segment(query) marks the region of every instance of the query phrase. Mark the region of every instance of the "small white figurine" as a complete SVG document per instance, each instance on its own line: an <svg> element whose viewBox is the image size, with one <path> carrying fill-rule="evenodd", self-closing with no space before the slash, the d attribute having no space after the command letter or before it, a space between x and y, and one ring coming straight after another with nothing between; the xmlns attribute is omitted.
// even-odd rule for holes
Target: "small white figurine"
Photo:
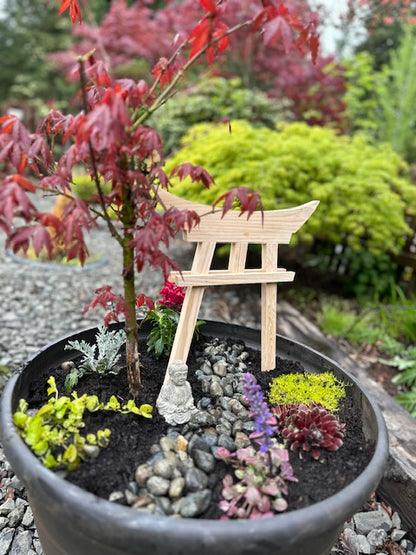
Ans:
<svg viewBox="0 0 416 555"><path fill-rule="evenodd" d="M187 380L188 368L184 361L176 360L171 363L168 369L169 379L163 385L157 400L156 405L159 412L165 419L171 425L183 424L189 421L191 417L197 410L194 404L191 387Z"/></svg>

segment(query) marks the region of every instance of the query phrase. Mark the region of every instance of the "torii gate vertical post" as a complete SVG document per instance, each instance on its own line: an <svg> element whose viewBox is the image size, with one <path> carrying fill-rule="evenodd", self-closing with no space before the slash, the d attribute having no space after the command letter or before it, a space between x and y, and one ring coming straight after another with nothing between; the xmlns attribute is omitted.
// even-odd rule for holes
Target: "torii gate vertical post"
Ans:
<svg viewBox="0 0 416 555"><path fill-rule="evenodd" d="M302 226L318 206L319 201L313 201L291 209L275 210L252 214L248 220L242 220L237 211L229 211L223 218L221 212L212 212L212 207L182 199L162 190L158 192L161 200L167 207L174 206L179 209L193 210L202 216L200 224L191 230L184 232L184 240L197 243L191 271L174 272L169 276L169 280L186 287L186 293L168 365L177 359L186 362L204 292L207 286L241 284L261 284L261 370L270 370L275 367L276 347L276 337L277 283L293 281L295 273L278 267L278 244L288 244L292 234ZM217 242L231 244L228 268L224 270L210 270ZM245 269L248 244L260 244L262 251L262 266L257 269ZM166 373L165 384L169 378Z"/></svg>
<svg viewBox="0 0 416 555"><path fill-rule="evenodd" d="M262 357L262 370L270 370L275 367L276 351L276 342L277 320L276 312L277 308L277 287L276 283L262 283L261 288L261 335ZM262 244L262 270L266 272L271 271L277 267L278 255L278 246L276 243ZM263 346L268 346L264 350Z"/></svg>

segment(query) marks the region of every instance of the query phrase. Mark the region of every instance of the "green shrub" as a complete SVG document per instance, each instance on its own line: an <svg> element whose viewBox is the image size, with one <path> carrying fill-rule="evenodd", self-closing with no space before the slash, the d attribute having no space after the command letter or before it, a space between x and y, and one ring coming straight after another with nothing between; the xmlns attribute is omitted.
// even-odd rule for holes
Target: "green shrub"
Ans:
<svg viewBox="0 0 416 555"><path fill-rule="evenodd" d="M345 396L345 387L343 383L338 380L332 372L324 372L317 374L300 373L283 375L273 379L270 385L269 398L270 403L275 405L302 404L309 405L313 403L317 403L323 405L331 411L336 411L340 400Z"/></svg>
<svg viewBox="0 0 416 555"><path fill-rule="evenodd" d="M406 163L386 144L371 146L361 134L354 137L340 136L328 128L310 127L303 123L281 124L278 130L255 128L245 121L235 121L230 135L227 125L220 124L200 124L193 127L183 139L182 148L167 163L168 170L185 161L204 166L217 182L208 190L188 179L172 188L174 194L211 205L224 191L236 186L247 186L261 193L264 209L271 209L291 207L316 199L321 200L318 210L294 237L294 240L303 239L333 246L341 244L356 252L367 250L376 255L399 252L410 229L405 220L405 212L409 209L416 210L416 189L405 177L408 170Z"/></svg>
<svg viewBox="0 0 416 555"><path fill-rule="evenodd" d="M165 152L169 153L180 146L180 140L192 125L202 122L216 122L224 120L244 119L250 121L254 126L259 125L274 128L277 121L293 119L293 115L289 111L288 107L290 102L279 101L268 98L265 93L258 90L243 88L239 78L229 79L220 76L204 80L184 91L177 93L173 102L165 104L157 113L152 116L152 122L162 139Z"/></svg>

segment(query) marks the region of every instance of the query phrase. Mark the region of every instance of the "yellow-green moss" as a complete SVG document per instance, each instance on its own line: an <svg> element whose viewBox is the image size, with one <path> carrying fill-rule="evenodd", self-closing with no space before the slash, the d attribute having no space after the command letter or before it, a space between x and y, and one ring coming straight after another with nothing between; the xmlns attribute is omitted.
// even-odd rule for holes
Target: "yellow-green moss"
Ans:
<svg viewBox="0 0 416 555"><path fill-rule="evenodd" d="M345 396L345 386L342 382L338 380L332 372L325 372L317 374L300 373L283 375L272 380L270 385L269 400L271 404L280 405L303 403L308 405L314 402L322 404L330 410L336 412L340 399Z"/></svg>

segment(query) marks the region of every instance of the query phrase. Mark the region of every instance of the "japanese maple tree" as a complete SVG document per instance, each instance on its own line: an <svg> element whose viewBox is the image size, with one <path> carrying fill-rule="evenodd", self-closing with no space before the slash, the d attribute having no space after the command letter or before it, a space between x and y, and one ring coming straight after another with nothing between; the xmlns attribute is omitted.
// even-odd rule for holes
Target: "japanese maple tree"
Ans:
<svg viewBox="0 0 416 555"><path fill-rule="evenodd" d="M189 30L178 35L172 52L157 61L148 80L114 79L106 69L103 61L95 59L93 51L77 58L76 70L80 84L80 99L82 108L77 114L65 114L53 109L40 123L37 132L31 134L15 116L0 117L0 160L5 171L0 187L0 227L7 235L6 245L14 251L26 251L31 244L37 256L44 249L51 255L53 249L52 238L58 238L66 250L69 259L77 258L83 263L87 254L84 233L97 225L98 218L104 221L113 240L117 242L123 254L122 272L124 288L122 293L115 293L108 287L98 288L96 297L87 308L99 305L112 307L105 320L124 318L126 335L127 373L132 395L137 396L141 391L140 364L136 307L145 304L152 307L152 300L135 291L135 271L140 272L148 265L161 269L165 277L177 266L164 249L179 230L195 226L200 218L193 212L164 207L158 196L159 188L168 188L170 175L202 181L208 187L213 180L205 170L188 163L175 168L169 176L165 172L161 140L155 130L146 125L148 118L173 95L190 68L203 59L210 65L228 50L230 36L241 31L249 37L259 33L266 47L282 40L285 49L310 50L313 59L317 56L318 42L315 19L304 21L296 12L287 8L282 1L260 0L254 13L229 27L227 23L228 0L200 0L194 3L195 19ZM89 205L72 194L72 174L76 166L85 168L96 188L97 205ZM37 191L63 195L70 199L61 218L38 210L29 195ZM243 212L251 213L258 204L258 195L238 186L224 196L223 213L229 210L235 197ZM72 21L82 23L82 12L79 0L61 0L60 13L68 12ZM102 182L111 183L111 192L104 192ZM59 155L55 154L55 146L59 143L63 145Z"/></svg>

